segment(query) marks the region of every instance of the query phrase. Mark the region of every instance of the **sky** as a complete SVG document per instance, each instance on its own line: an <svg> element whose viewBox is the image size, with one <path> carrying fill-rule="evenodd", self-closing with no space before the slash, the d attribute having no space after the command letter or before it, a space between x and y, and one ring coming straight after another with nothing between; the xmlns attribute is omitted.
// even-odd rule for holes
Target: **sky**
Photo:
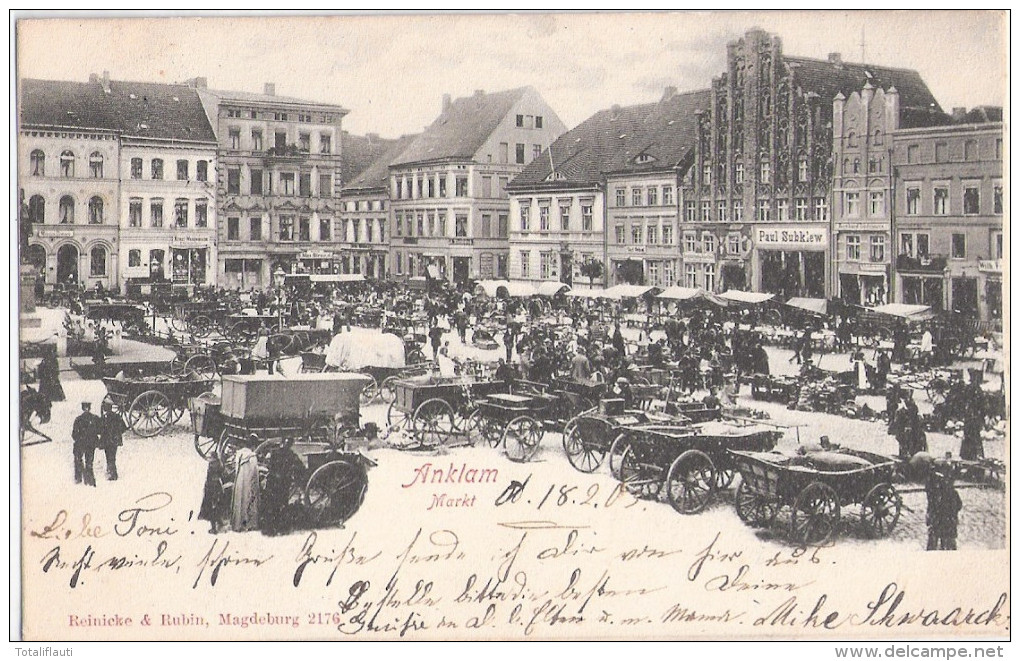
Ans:
<svg viewBox="0 0 1020 661"><path fill-rule="evenodd" d="M476 90L496 91L526 85L534 86L570 128L603 108L656 101L668 85L683 91L706 88L725 69L726 45L755 26L781 36L785 54L823 59L832 51L849 61L867 63L918 70L945 111L955 106L1005 105L1008 86L1008 25L1006 12L867 11L855 12L729 12L653 13L339 15L134 17L25 15L17 24L17 76L86 81L90 73L108 70L114 80L177 82L205 75L211 88L261 92L265 82L275 82L277 94L338 104L348 109L343 128L358 134L373 132L389 138L420 131L439 115L443 93L466 97Z"/></svg>

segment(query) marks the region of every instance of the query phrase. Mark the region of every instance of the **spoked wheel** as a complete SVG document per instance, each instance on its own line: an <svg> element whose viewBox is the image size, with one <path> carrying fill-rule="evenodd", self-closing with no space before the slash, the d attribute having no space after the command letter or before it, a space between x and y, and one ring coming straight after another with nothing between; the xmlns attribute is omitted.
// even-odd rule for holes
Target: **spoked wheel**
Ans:
<svg viewBox="0 0 1020 661"><path fill-rule="evenodd" d="M187 375L192 375L196 378L202 380L209 380L214 379L218 374L218 369L215 360L209 355L202 354L193 356L187 360L184 366L184 373Z"/></svg>
<svg viewBox="0 0 1020 661"><path fill-rule="evenodd" d="M218 444L218 439L202 436L196 432L194 442L195 448L197 452L204 460L208 460L211 454L215 452Z"/></svg>
<svg viewBox="0 0 1020 661"><path fill-rule="evenodd" d="M779 508L777 503L766 497L753 491L746 482L741 481L737 489L735 500L735 508L740 519L749 525L756 527L767 527L774 521L778 513Z"/></svg>
<svg viewBox="0 0 1020 661"><path fill-rule="evenodd" d="M946 398L946 394L948 390L948 385L942 378L932 378L925 388L928 399L933 404L938 404L944 402Z"/></svg>
<svg viewBox="0 0 1020 661"><path fill-rule="evenodd" d="M170 409L170 416L168 426L176 425L182 418L187 408L183 402L172 402Z"/></svg>
<svg viewBox="0 0 1020 661"><path fill-rule="evenodd" d="M391 403L395 400L396 394L396 389L395 382L398 378L394 376L390 376L385 378L379 387L379 396L382 401L387 404Z"/></svg>
<svg viewBox="0 0 1020 661"><path fill-rule="evenodd" d="M169 375L175 377L180 377L186 374L185 366L187 361L183 359L179 354L170 361L168 369L169 371Z"/></svg>
<svg viewBox="0 0 1020 661"><path fill-rule="evenodd" d="M840 518L840 504L836 493L830 486L821 482L813 482L800 492L796 498L791 516L790 529L791 538L796 542L806 546L823 544L835 534Z"/></svg>
<svg viewBox="0 0 1020 661"><path fill-rule="evenodd" d="M717 481L715 466L708 455L698 450L686 450L671 465L666 478L667 494L670 503L676 511L682 514L694 514L702 511L709 503Z"/></svg>
<svg viewBox="0 0 1020 661"><path fill-rule="evenodd" d="M449 444L456 431L454 423L454 413L450 404L443 400L434 398L423 402L415 411L410 422L410 427L414 438L420 445L430 447L438 447Z"/></svg>
<svg viewBox="0 0 1020 661"><path fill-rule="evenodd" d="M893 485L886 483L882 483L873 487L866 496L863 503L861 513L861 521L869 537L878 539L887 536L896 526L902 510L902 498Z"/></svg>
<svg viewBox="0 0 1020 661"><path fill-rule="evenodd" d="M615 438L610 447L608 459L609 468L611 476L616 479L622 481L620 470L622 458L624 453L629 446L629 436L626 432L622 432Z"/></svg>
<svg viewBox="0 0 1020 661"><path fill-rule="evenodd" d="M271 452L283 449L285 439L281 438L265 440L255 448L255 452L257 463L259 467L260 487L264 489L266 485L267 478L271 470L269 464ZM297 479L291 479L290 486L286 501L289 504L302 499L304 492L304 475Z"/></svg>
<svg viewBox="0 0 1020 661"><path fill-rule="evenodd" d="M368 406L374 401L379 394L379 385L375 378L369 374L364 374L371 379L362 389L360 396L360 402L361 406Z"/></svg>
<svg viewBox="0 0 1020 661"><path fill-rule="evenodd" d="M163 393L155 390L151 390L139 394L132 402L128 410L128 427L141 437L150 437L156 435L172 424L173 410L169 400Z"/></svg>
<svg viewBox="0 0 1020 661"><path fill-rule="evenodd" d="M731 485L735 477L735 471L730 467L718 467L717 465L715 476L715 490L720 491L726 489Z"/></svg>
<svg viewBox="0 0 1020 661"><path fill-rule="evenodd" d="M413 349L407 354L406 359L407 364L411 365L415 365L426 362L425 356L423 352L419 349Z"/></svg>
<svg viewBox="0 0 1020 661"><path fill-rule="evenodd" d="M228 331L228 337L232 340L238 343L252 343L258 336L258 330L254 328L247 322L243 321L239 321L232 325Z"/></svg>
<svg viewBox="0 0 1020 661"><path fill-rule="evenodd" d="M482 428L485 423L485 419L482 413L481 409L475 408L459 425L459 429L465 436L468 444L473 446L477 441L483 438L482 432Z"/></svg>
<svg viewBox="0 0 1020 661"><path fill-rule="evenodd" d="M397 408L395 400L389 404L386 418L388 427L393 431L404 429L408 426L410 416L408 413Z"/></svg>
<svg viewBox="0 0 1020 661"><path fill-rule="evenodd" d="M221 466L229 470L233 463L234 457L239 447L237 440L229 435L228 430L224 429L220 436L215 448L216 457Z"/></svg>
<svg viewBox="0 0 1020 661"><path fill-rule="evenodd" d="M323 465L312 474L308 481L304 496L304 503L309 514L314 523L320 525L339 525L350 519L358 510L363 503L368 484L365 468L360 464L344 460L337 460Z"/></svg>
<svg viewBox="0 0 1020 661"><path fill-rule="evenodd" d="M179 333L186 333L189 329L188 321L177 316L172 316L168 318L169 327Z"/></svg>
<svg viewBox="0 0 1020 661"><path fill-rule="evenodd" d="M213 322L208 316L202 315L197 315L189 320L188 324L189 330L193 337L198 338L204 338L211 334L213 327Z"/></svg>
<svg viewBox="0 0 1020 661"><path fill-rule="evenodd" d="M525 462L531 459L537 452L542 436L542 429L539 422L528 416L519 416L509 422L503 432L502 441L506 455L511 460L517 462Z"/></svg>
<svg viewBox="0 0 1020 661"><path fill-rule="evenodd" d="M627 442L620 458L618 473L620 481L627 492L638 498L653 498L658 495L661 485L661 472L650 470L639 463L634 447Z"/></svg>
<svg viewBox="0 0 1020 661"><path fill-rule="evenodd" d="M574 468L585 473L592 473L600 467L607 454L605 449L598 449L598 439L590 438L591 429L589 425L579 422L575 419L568 423L563 438L563 447L569 461Z"/></svg>

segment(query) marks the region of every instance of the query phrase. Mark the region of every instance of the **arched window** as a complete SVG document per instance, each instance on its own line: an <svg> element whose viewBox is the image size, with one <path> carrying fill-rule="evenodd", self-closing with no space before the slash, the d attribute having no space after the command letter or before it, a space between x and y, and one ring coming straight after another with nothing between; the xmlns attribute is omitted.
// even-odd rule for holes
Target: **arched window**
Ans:
<svg viewBox="0 0 1020 661"><path fill-rule="evenodd" d="M30 168L32 176L45 176L45 155L43 151L39 150L33 150L30 155Z"/></svg>
<svg viewBox="0 0 1020 661"><path fill-rule="evenodd" d="M851 131L847 134L847 147L854 147L858 146L857 143L857 136L855 132Z"/></svg>
<svg viewBox="0 0 1020 661"><path fill-rule="evenodd" d="M107 257L107 252L105 248L101 247L96 247L91 250L90 257L90 275L93 277L98 277L105 276L107 269L106 265Z"/></svg>
<svg viewBox="0 0 1020 661"><path fill-rule="evenodd" d="M88 207L89 213L89 224L103 224L103 218L104 204L102 198L95 196L90 199Z"/></svg>
<svg viewBox="0 0 1020 661"><path fill-rule="evenodd" d="M874 132L874 136L873 145L883 145L883 137L881 129L876 129Z"/></svg>
<svg viewBox="0 0 1020 661"><path fill-rule="evenodd" d="M65 196L60 199L59 206L59 222L62 224L74 224L75 220L75 204L74 199L70 196Z"/></svg>
<svg viewBox="0 0 1020 661"><path fill-rule="evenodd" d="M67 150L62 152L60 159L60 169L61 177L66 178L73 178L75 175L75 157L72 151Z"/></svg>
<svg viewBox="0 0 1020 661"><path fill-rule="evenodd" d="M103 178L103 165L104 159L102 154L98 151L91 154L89 160L89 167L90 177L95 178Z"/></svg>
<svg viewBox="0 0 1020 661"><path fill-rule="evenodd" d="M861 163L860 159L856 157L853 161L853 166L852 171L855 175L856 174L860 173Z"/></svg>
<svg viewBox="0 0 1020 661"><path fill-rule="evenodd" d="M45 198L40 195L35 195L30 198L29 205L29 216L32 223L45 223Z"/></svg>

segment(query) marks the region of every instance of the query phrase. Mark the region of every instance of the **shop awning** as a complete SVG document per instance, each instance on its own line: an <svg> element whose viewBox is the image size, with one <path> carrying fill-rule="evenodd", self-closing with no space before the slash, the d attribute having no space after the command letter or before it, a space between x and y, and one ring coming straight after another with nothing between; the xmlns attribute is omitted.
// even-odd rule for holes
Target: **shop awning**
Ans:
<svg viewBox="0 0 1020 661"><path fill-rule="evenodd" d="M656 298L662 299L679 301L697 299L704 297L704 291L696 288L673 286L666 289L659 293Z"/></svg>
<svg viewBox="0 0 1020 661"><path fill-rule="evenodd" d="M360 282L365 280L364 274L314 274L309 276L311 282L337 283L348 282Z"/></svg>
<svg viewBox="0 0 1020 661"><path fill-rule="evenodd" d="M638 298L652 291L658 289L654 287L638 285L617 285L606 290L603 297L614 300L618 300L626 298Z"/></svg>
<svg viewBox="0 0 1020 661"><path fill-rule="evenodd" d="M573 297L593 299L603 298L606 290L593 290L589 289L585 290L576 290L572 289L566 293L566 296Z"/></svg>
<svg viewBox="0 0 1020 661"><path fill-rule="evenodd" d="M774 298L773 294L762 293L758 292L747 292L739 290L729 290L718 295L718 297L727 301L752 305L765 302Z"/></svg>
<svg viewBox="0 0 1020 661"><path fill-rule="evenodd" d="M531 283L520 281L515 282L511 281L502 286L506 289L506 294L511 297L527 297L536 295L538 292L535 286Z"/></svg>
<svg viewBox="0 0 1020 661"><path fill-rule="evenodd" d="M795 297L788 300L785 304L788 306L819 315L825 315L829 313L829 303L826 299Z"/></svg>
<svg viewBox="0 0 1020 661"><path fill-rule="evenodd" d="M875 313L893 316L912 321L921 321L932 318L934 314L929 306L923 305L897 304L888 304L871 308L867 308L868 311Z"/></svg>
<svg viewBox="0 0 1020 661"><path fill-rule="evenodd" d="M480 280L475 287L475 294L488 296L494 298L497 296L499 287L505 287L510 283L505 280Z"/></svg>
<svg viewBox="0 0 1020 661"><path fill-rule="evenodd" d="M540 295L552 297L560 293L571 289L569 285L561 282L548 281L539 283L537 287L537 293Z"/></svg>

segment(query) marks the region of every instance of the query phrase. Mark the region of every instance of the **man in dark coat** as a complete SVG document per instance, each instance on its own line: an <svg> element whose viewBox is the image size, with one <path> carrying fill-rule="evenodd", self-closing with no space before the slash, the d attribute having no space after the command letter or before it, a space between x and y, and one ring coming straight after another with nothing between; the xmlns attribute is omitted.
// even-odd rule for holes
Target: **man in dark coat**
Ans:
<svg viewBox="0 0 1020 661"><path fill-rule="evenodd" d="M260 522L263 533L270 535L287 533L299 523L293 520L294 513L288 510L294 485L299 482L304 483L305 466L292 448L293 439L285 439L282 443L271 448L263 462L267 470L265 484L261 494L260 513Z"/></svg>
<svg viewBox="0 0 1020 661"><path fill-rule="evenodd" d="M74 421L72 431L75 483L84 483L89 486L96 486L95 478L93 470L94 453L99 441L101 423L99 418L91 412L91 406L89 402L81 402L82 412Z"/></svg>
<svg viewBox="0 0 1020 661"><path fill-rule="evenodd" d="M118 473L116 459L118 448L123 445L122 439L126 426L121 416L113 410L112 402L105 402L102 406L102 415L100 421L100 441L99 446L104 450L106 458L106 467L107 479L113 481L118 480Z"/></svg>
<svg viewBox="0 0 1020 661"><path fill-rule="evenodd" d="M952 468L947 466L942 467L937 462L930 467L929 477L926 483L927 509L926 521L928 528L927 550L956 550L959 512L962 508L962 501L953 481Z"/></svg>
<svg viewBox="0 0 1020 661"><path fill-rule="evenodd" d="M971 372L971 383L964 388L962 400L965 405L963 412L963 438L960 448L960 458L966 460L976 460L984 457L983 442L981 438L981 433L985 424L985 398L977 373Z"/></svg>
<svg viewBox="0 0 1020 661"><path fill-rule="evenodd" d="M37 369L39 384L39 392L46 396L50 402L59 401L64 401L65 395L60 382L58 361L55 355L47 353L42 359Z"/></svg>

